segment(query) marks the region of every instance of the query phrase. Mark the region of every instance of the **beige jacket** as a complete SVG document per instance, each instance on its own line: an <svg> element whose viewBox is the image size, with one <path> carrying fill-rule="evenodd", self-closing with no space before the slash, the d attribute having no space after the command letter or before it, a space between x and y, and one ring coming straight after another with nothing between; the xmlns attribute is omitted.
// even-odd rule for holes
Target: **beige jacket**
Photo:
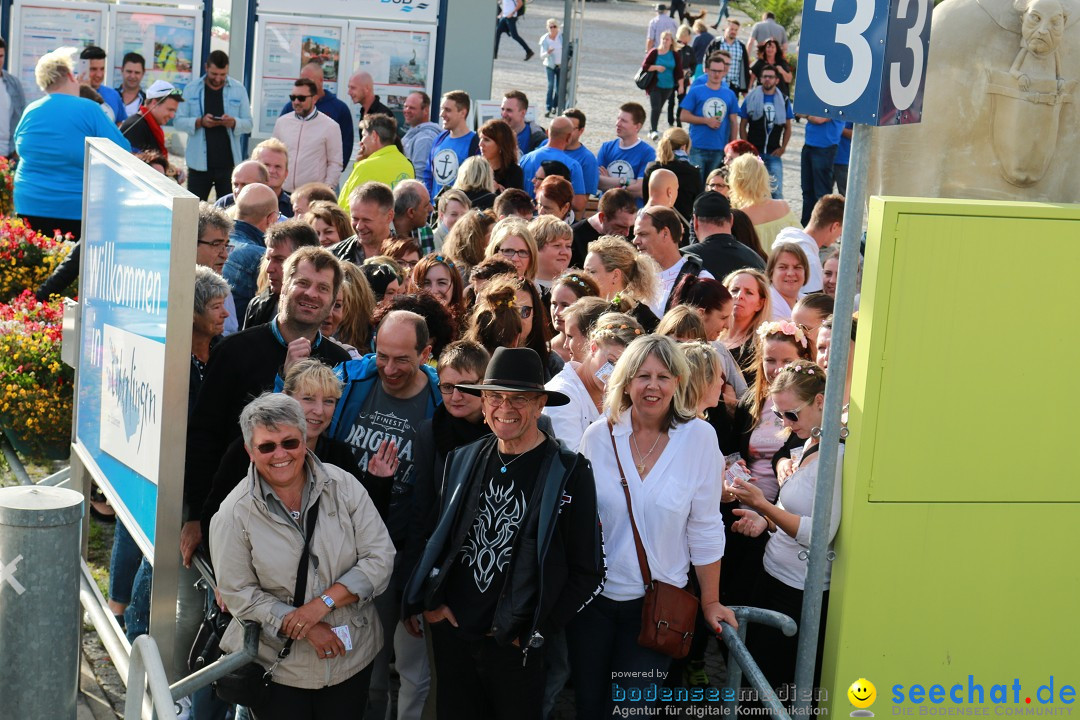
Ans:
<svg viewBox="0 0 1080 720"><path fill-rule="evenodd" d="M293 111L277 118L272 135L283 142L288 148L288 174L283 185L284 191L291 192L301 185L311 182L325 183L332 188L338 187L343 168L343 152L340 126L328 116L320 112L306 120L299 119Z"/></svg>
<svg viewBox="0 0 1080 720"><path fill-rule="evenodd" d="M332 610L324 620L332 626L349 626L353 649L342 656L329 659L319 658L309 641L295 641L290 654L275 670L274 682L291 687L314 689L340 684L367 666L382 647L384 637L371 599L387 589L396 553L387 530L366 491L354 477L336 466L323 464L309 452L307 459L308 478L314 478L305 509L321 496L311 547L306 599L317 598L337 581L361 598L358 602ZM222 598L234 618L221 642L222 651L233 652L243 648L243 631L238 620L252 620L263 624L257 660L265 667L271 667L286 638L277 636L283 617L294 609L291 603L303 540L302 529L269 511L252 465L246 478L225 498L210 524L211 553Z"/></svg>

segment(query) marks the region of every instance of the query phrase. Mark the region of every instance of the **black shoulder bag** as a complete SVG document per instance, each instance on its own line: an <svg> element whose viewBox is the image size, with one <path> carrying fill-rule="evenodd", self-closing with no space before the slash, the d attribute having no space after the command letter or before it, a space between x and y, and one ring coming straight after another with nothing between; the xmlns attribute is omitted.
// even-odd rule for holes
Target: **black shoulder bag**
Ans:
<svg viewBox="0 0 1080 720"><path fill-rule="evenodd" d="M274 671L279 663L289 656L294 640L289 637L280 651L274 664L268 669L264 669L258 662L251 662L215 681L214 686L217 696L224 702L256 709L262 701L266 689L272 680ZM305 590L309 561L309 553L310 543L317 520L320 497L309 508L306 519L306 532L304 545L299 562L293 599L294 606L299 607L305 603Z"/></svg>

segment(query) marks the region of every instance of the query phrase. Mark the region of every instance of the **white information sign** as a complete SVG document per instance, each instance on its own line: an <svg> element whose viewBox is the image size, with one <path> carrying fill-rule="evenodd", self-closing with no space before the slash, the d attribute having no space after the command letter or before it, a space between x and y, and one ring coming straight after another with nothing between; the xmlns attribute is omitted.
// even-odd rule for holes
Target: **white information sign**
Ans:
<svg viewBox="0 0 1080 720"><path fill-rule="evenodd" d="M255 134L269 136L281 111L289 102L289 98L301 68L311 60L319 62L323 68L325 89L336 93L340 83L342 41L345 34L345 23L305 18L260 15L258 22L256 44L256 74L252 96L254 101Z"/></svg>
<svg viewBox="0 0 1080 720"><path fill-rule="evenodd" d="M306 0L301 5L292 0L259 0L259 13L293 13L302 12L310 16L340 17L395 21L401 23L437 23L440 0Z"/></svg>
<svg viewBox="0 0 1080 720"><path fill-rule="evenodd" d="M108 5L98 3L64 2L40 1L14 5L12 24L13 32L10 41L10 55L9 68L21 81L28 103L42 96L43 92L38 88L34 76L35 65L43 55L60 47L70 46L80 50L90 45L105 47Z"/></svg>
<svg viewBox="0 0 1080 720"><path fill-rule="evenodd" d="M406 25L391 23L356 21L349 23L348 33L350 54L349 61L350 75L359 71L366 71L372 76L375 92L383 103L400 116L400 112L408 95L417 89L431 94L435 59L436 26L419 24ZM359 109L353 106L354 116Z"/></svg>
<svg viewBox="0 0 1080 720"><path fill-rule="evenodd" d="M202 73L198 65L201 54L201 15L196 9L151 8L132 6L117 6L112 14L109 57L113 71L111 83L114 87L120 84L122 58L128 52L137 52L146 59L146 72L143 82L144 89L157 80L166 80L181 89Z"/></svg>
<svg viewBox="0 0 1080 720"><path fill-rule="evenodd" d="M165 348L164 344L105 323L103 330L103 359L101 371L100 448L156 485L158 481L162 411L163 377L161 370L165 362Z"/></svg>

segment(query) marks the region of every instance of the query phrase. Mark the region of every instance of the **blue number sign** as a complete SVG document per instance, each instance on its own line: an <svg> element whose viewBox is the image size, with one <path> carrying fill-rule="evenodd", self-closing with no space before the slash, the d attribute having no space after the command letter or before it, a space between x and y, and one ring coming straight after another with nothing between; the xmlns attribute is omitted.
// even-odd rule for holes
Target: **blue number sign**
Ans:
<svg viewBox="0 0 1080 720"><path fill-rule="evenodd" d="M799 73L794 100L795 112L876 126L920 122L929 42L932 0L807 0L803 13L803 26L800 35Z"/></svg>

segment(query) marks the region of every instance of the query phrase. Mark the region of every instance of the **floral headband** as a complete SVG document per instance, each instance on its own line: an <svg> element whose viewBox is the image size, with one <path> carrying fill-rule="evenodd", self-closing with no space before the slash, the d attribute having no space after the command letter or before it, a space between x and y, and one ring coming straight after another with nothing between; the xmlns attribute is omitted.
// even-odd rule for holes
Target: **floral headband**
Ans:
<svg viewBox="0 0 1080 720"><path fill-rule="evenodd" d="M621 330L629 330L632 328L628 325L624 323L622 324L611 324L599 327L598 330L602 332ZM639 328L633 328L633 334L639 336L643 334L643 331Z"/></svg>
<svg viewBox="0 0 1080 720"><path fill-rule="evenodd" d="M803 348L807 348L807 338L805 333L799 325L790 321L786 321L780 322L772 321L761 324L758 329L757 334L763 340L773 334L784 334L793 337Z"/></svg>
<svg viewBox="0 0 1080 720"><path fill-rule="evenodd" d="M804 364L792 363L781 368L780 372L802 373L812 376L817 375L819 368L813 364L809 363Z"/></svg>
<svg viewBox="0 0 1080 720"><path fill-rule="evenodd" d="M622 303L622 298L620 292L616 292L610 301L612 306L616 307L620 307Z"/></svg>
<svg viewBox="0 0 1080 720"><path fill-rule="evenodd" d="M441 263L447 266L452 269L455 269L456 267L453 261L448 257L441 255L437 255L432 259L436 262Z"/></svg>
<svg viewBox="0 0 1080 720"><path fill-rule="evenodd" d="M579 286L582 288L588 289L588 284L578 275L575 274L566 276L561 280L565 284L574 284Z"/></svg>
<svg viewBox="0 0 1080 720"><path fill-rule="evenodd" d="M496 300L493 304L494 307L500 307L504 305L510 308L514 308L516 305L513 298L505 300Z"/></svg>

